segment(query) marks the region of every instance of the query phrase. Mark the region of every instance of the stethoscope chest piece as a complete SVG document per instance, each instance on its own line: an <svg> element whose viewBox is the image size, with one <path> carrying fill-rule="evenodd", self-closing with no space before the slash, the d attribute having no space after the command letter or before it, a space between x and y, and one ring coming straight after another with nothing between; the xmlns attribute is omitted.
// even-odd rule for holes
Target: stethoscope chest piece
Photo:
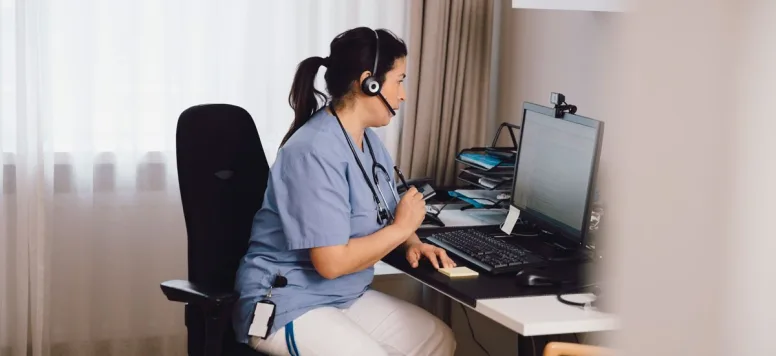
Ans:
<svg viewBox="0 0 776 356"><path fill-rule="evenodd" d="M378 208L377 217L377 223L380 225L384 225L386 221L388 221L390 217L389 218L389 214L387 210L381 206L381 207Z"/></svg>

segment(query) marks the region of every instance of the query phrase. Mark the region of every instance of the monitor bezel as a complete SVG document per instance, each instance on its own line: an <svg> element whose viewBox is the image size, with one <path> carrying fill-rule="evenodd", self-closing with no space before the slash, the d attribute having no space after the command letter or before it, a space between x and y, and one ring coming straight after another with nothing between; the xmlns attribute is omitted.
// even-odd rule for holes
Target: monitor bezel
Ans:
<svg viewBox="0 0 776 356"><path fill-rule="evenodd" d="M604 126L604 122L575 114L565 113L559 118L555 118L555 109L529 102L524 102L518 149L516 153L516 160L511 191L510 205L520 211L520 219L534 224L539 228L552 234L561 236L564 243L577 247L586 247L590 222L590 216L595 195L596 181L599 165ZM587 190L584 215L581 231L576 229L541 213L519 206L515 200L515 192L518 172L520 166L519 162L522 146L527 111L531 111L545 116L549 119L562 120L596 129L594 155Z"/></svg>

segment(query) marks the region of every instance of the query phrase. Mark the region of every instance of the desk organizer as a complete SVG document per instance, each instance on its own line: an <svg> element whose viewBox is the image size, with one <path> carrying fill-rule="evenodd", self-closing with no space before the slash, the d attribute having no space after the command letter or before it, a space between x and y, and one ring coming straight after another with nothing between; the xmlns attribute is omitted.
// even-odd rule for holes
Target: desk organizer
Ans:
<svg viewBox="0 0 776 356"><path fill-rule="evenodd" d="M456 161L460 163L464 166L457 177L461 181L472 186L488 190L492 190L511 189L517 158L517 151L518 145L514 130L520 128L520 126L508 123L502 123L499 128L490 146L486 147L474 147L461 150L456 156ZM504 128L507 128L513 145L510 147L501 147L497 146L499 137Z"/></svg>

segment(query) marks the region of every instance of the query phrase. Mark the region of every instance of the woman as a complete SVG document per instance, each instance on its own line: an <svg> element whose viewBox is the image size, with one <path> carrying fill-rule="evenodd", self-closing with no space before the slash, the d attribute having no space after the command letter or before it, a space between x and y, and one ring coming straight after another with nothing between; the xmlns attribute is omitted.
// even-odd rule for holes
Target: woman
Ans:
<svg viewBox="0 0 776 356"><path fill-rule="evenodd" d="M415 233L426 215L422 195L412 188L399 199L390 172L394 166L388 152L371 128L387 125L403 100L407 49L404 43L388 31L357 28L340 34L331 42L329 58L310 57L299 64L288 100L295 113L293 124L283 141L270 175L264 204L255 217L249 249L238 270L236 288L240 295L234 317L237 338L257 350L274 355L298 354L303 355L454 355L455 343L452 332L444 323L418 307L370 289L374 264L397 247L404 246L408 262L415 268L421 258L428 258L435 267L454 267L453 263L442 249L421 242ZM323 93L314 88L314 81L320 66L326 67L325 79L330 105L319 108L318 98L324 99ZM274 319L266 312L267 301L275 304ZM287 286L270 289L271 284L284 278Z"/></svg>

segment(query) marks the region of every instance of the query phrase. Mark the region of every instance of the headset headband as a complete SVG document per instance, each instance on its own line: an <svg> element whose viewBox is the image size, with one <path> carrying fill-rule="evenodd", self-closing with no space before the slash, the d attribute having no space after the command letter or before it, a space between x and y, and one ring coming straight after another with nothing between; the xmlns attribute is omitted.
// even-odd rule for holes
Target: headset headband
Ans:
<svg viewBox="0 0 776 356"><path fill-rule="evenodd" d="M376 74L378 66L379 50L380 45L379 40L379 35L377 31L370 28L374 33L376 40L375 42L376 46L375 51L375 55L373 69L371 73L361 84L362 92L370 96L378 96L392 115L395 116L396 114L392 107L381 93L382 85L378 79Z"/></svg>
<svg viewBox="0 0 776 356"><path fill-rule="evenodd" d="M374 61L373 70L371 75L376 77L377 65L378 65L379 51L380 44L379 43L379 36L376 30L372 29L375 35L376 41L376 48Z"/></svg>

